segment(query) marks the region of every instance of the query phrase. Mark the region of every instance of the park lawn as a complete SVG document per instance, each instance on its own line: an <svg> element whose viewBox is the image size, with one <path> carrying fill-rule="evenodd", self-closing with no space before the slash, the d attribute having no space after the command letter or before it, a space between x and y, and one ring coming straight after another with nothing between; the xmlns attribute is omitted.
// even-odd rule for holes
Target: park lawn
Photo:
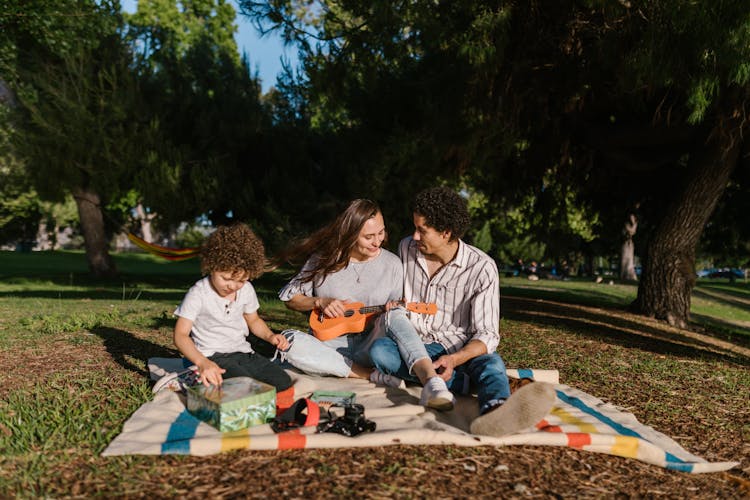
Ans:
<svg viewBox="0 0 750 500"><path fill-rule="evenodd" d="M99 457L102 450L119 433L126 419L152 396L144 362L151 356L177 356L172 344L173 311L190 285L199 277L197 261L170 263L141 254L117 255L121 278L100 283L88 278L82 254L74 252L0 254L0 497L152 496L157 498L211 496L338 496L376 498L445 495L449 490L461 496L625 497L670 495L697 498L742 498L750 477L750 410L746 401L750 388L750 351L729 349L709 336L688 336L659 322L627 314L623 308L636 295L633 285L595 285L591 283L502 280L503 311L501 352L508 366L558 369L561 380L634 413L641 421L673 437L688 450L711 461L741 461L743 465L727 474L687 475L620 458L549 447L475 448L404 446L364 449L226 453L209 457ZM255 282L261 301L261 314L275 330L305 326L305 316L286 310L274 296L289 274L271 273ZM711 284L706 290L723 294L701 296L707 317L725 306L744 322L746 289Z"/></svg>
<svg viewBox="0 0 750 500"><path fill-rule="evenodd" d="M750 283L742 280L731 282L725 279L699 279L693 292L691 303L691 320L694 328L701 329L716 337L750 346ZM601 307L626 309L637 296L637 284L620 282L612 279L604 279L600 284L589 278L573 279L568 281L554 280L531 281L520 277L501 277L501 286L504 294L510 295L545 298L550 300Z"/></svg>

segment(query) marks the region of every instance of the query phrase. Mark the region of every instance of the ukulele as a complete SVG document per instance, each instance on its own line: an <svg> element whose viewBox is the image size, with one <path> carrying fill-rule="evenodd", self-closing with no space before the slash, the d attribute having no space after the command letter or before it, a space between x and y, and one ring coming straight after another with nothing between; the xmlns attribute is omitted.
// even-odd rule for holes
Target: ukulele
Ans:
<svg viewBox="0 0 750 500"><path fill-rule="evenodd" d="M332 318L325 317L320 310L313 310L310 315L309 322L312 331L315 337L322 341L329 340L345 334L362 332L365 328L367 319L377 313L385 311L385 305L367 306L360 302L353 302L345 305L347 308L343 316ZM423 303L411 302L405 304L406 310L419 313L434 315L437 311L437 307L435 303Z"/></svg>

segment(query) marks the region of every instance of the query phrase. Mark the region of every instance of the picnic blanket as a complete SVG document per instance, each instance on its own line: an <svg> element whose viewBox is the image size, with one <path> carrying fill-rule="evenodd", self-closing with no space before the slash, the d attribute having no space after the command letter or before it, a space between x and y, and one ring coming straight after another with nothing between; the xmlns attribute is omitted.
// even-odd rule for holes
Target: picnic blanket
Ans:
<svg viewBox="0 0 750 500"><path fill-rule="evenodd" d="M275 434L268 423L240 431L222 433L194 417L186 410L184 395L168 390L162 390L135 412L125 424L122 431L103 452L104 456L134 454L178 454L207 455L235 449L267 450L286 449L350 447L369 447L391 445L446 445L469 446L538 445L560 446L636 459L673 470L694 473L723 471L738 466L738 462L709 462L688 452L668 436L638 422L633 415L584 392L559 383L557 370L534 370L508 369L508 377L527 378L555 384L557 400L548 416L535 426L515 434L498 437L472 435L469 430L470 422L479 414L476 397L458 396L454 411L438 412L419 406L420 386L410 386L404 389L377 386L365 380L309 376L289 369L294 382L294 399L309 396L316 390L356 392L356 402L364 405L366 418L376 422L376 431L349 437L333 433L315 433L313 426ZM167 373L180 371L187 366L180 359L152 358L148 364L154 381Z"/></svg>

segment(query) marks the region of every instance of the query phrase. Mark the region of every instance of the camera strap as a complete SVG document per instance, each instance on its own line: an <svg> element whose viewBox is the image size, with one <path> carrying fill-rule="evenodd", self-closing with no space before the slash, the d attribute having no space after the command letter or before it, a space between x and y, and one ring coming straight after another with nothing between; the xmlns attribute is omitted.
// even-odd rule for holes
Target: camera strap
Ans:
<svg viewBox="0 0 750 500"><path fill-rule="evenodd" d="M291 406L280 415L275 418L271 423L272 430L277 433L301 427L312 426L317 426L320 421L320 408L318 404L308 398L300 398L294 402Z"/></svg>

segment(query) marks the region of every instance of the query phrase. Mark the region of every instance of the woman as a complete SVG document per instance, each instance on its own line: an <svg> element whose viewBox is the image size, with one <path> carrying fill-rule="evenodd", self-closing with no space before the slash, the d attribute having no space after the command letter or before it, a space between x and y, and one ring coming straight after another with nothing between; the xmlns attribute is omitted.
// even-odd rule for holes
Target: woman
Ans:
<svg viewBox="0 0 750 500"><path fill-rule="evenodd" d="M341 318L346 312L348 303L360 302L367 306L382 305L401 299L403 284L403 273L400 258L382 247L387 238L383 216L377 204L367 199L358 199L351 202L336 219L281 255L276 261L296 263L305 260L302 270L279 292L279 298L292 310L304 312L315 310L323 322L328 318ZM364 330L323 341L306 332L287 330L282 332L292 344L283 357L296 368L311 374L370 379L376 383L398 387L404 383L399 379L373 370L368 351L373 341L384 334L382 315L378 315L369 321Z"/></svg>

